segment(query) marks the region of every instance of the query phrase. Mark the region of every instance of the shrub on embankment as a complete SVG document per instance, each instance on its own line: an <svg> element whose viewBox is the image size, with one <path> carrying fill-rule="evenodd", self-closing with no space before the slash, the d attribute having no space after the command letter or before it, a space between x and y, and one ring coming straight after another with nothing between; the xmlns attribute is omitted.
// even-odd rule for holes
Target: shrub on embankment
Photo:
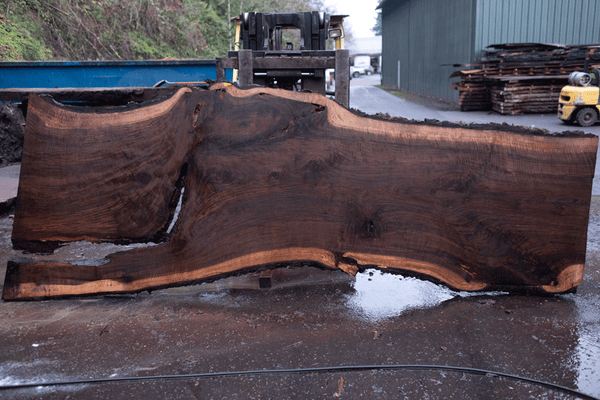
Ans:
<svg viewBox="0 0 600 400"><path fill-rule="evenodd" d="M234 23L229 23L228 17L247 11L288 12L308 11L312 8L318 9L322 0L102 0L0 0L0 61L45 60L132 60L174 58L213 58L226 55L233 40Z"/></svg>

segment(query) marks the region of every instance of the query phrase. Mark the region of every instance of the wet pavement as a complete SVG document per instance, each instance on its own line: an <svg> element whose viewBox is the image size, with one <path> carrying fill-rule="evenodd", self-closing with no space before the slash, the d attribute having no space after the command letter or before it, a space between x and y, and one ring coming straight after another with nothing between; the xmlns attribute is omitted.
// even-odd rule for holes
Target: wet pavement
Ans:
<svg viewBox="0 0 600 400"><path fill-rule="evenodd" d="M34 302L0 302L0 385L109 378L364 365L428 365L469 367L525 377L576 389L589 395L600 396L598 369L600 362L600 277L597 241L591 241L585 281L576 294L545 297L493 293L475 294L454 292L442 286L412 278L369 271L354 278L337 271L322 271L311 267L275 269L272 289L259 289L257 273L226 279L213 283L140 294ZM251 375L87 384L7 390L0 390L0 398L26 399L177 398L221 399L226 398L330 398L335 397L381 399L393 398L526 399L551 398L570 399L579 397L537 384L465 371L397 369L391 370L368 370ZM600 234L600 201L594 200L592 232ZM11 219L2 220L3 249L7 243Z"/></svg>
<svg viewBox="0 0 600 400"><path fill-rule="evenodd" d="M469 293L450 291L447 287L416 279L369 270L355 278L338 271L326 271L311 267L274 269L271 289L259 289L259 274L248 274L204 284L135 295L107 296L33 302L0 302L0 399L163 399L319 399L323 398L408 399L572 399L585 397L537 383L499 375L508 374L574 389L590 396L600 397L600 197L593 195L588 236L588 249L584 281L575 294L548 296L530 296L500 293ZM0 218L0 285L4 282L6 261L16 255L9 242L13 219L10 214ZM110 381L51 386L42 383L105 379ZM60 251L71 257L90 244L80 243ZM161 378L131 381L113 381L121 378L155 376ZM6 389L2 386L35 383L34 387ZM462 367L454 370L436 368L443 366ZM365 366L354 370L338 367ZM264 371L247 374L243 371Z"/></svg>
<svg viewBox="0 0 600 400"><path fill-rule="evenodd" d="M502 115L493 111L483 111L463 112L444 107L445 109L434 109L422 104L411 102L387 92L377 87L381 82L381 77L378 73L370 76L361 76L351 80L350 107L358 109L368 114L386 113L393 117L400 117L417 120L432 119L443 121L474 123L502 123L546 129L552 132L559 132L567 130L582 130L588 133L600 135L600 123L590 127L582 128L576 125L567 125L558 118L555 113L549 114L534 114ZM403 96L410 98L410 93Z"/></svg>

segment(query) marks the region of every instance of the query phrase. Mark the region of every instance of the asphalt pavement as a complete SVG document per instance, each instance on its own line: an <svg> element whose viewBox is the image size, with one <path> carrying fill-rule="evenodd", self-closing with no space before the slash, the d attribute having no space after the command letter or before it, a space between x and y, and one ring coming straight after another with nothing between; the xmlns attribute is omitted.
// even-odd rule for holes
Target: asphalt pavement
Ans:
<svg viewBox="0 0 600 400"><path fill-rule="evenodd" d="M578 130L593 134L600 135L600 124L585 128L567 125L557 118L556 114L536 114L504 115L491 111L462 112L458 111L442 111L403 99L377 87L381 81L381 76L376 74L351 79L350 106L368 114L387 113L391 116L417 120L432 119L443 121L474 123L501 123L546 129L552 132L558 132Z"/></svg>
<svg viewBox="0 0 600 400"><path fill-rule="evenodd" d="M592 196L585 277L577 293L544 297L499 293L461 293L427 281L369 270L352 278L340 271L324 271L310 266L274 269L271 289L259 289L259 274L251 273L205 284L132 295L118 295L31 302L0 302L0 399L322 399L326 398L367 399L571 399L600 397L600 197ZM443 112L405 101L375 87L377 75L352 80L351 106L368 113L380 112L408 118L482 122L504 122L542 127L563 126L550 116L503 117L490 113ZM11 249L12 215L0 219L0 284L4 283L6 261L23 255ZM75 258L86 243L77 243L59 250ZM9 181L0 174L0 183Z"/></svg>

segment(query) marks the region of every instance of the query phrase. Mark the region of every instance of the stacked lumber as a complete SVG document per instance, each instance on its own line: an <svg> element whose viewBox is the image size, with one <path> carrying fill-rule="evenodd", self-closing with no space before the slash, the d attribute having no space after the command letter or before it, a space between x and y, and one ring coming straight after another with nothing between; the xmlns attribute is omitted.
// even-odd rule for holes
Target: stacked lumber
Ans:
<svg viewBox="0 0 600 400"><path fill-rule="evenodd" d="M589 50L600 47L600 44L582 45L557 45L518 43L488 46L481 57L470 64L457 64L453 65L462 69L453 73L450 77L460 77L460 81L452 84L452 88L459 91L459 105L462 111L487 110L492 109L503 114L555 112L560 89L567 83L569 73L583 70L586 56ZM598 67L600 63L600 51L590 54L590 68Z"/></svg>
<svg viewBox="0 0 600 400"><path fill-rule="evenodd" d="M494 81L490 91L491 95L491 105L493 110L501 114L542 113L552 113L556 112L558 101L562 87L566 85L568 76L566 75L551 75L549 76L519 77L491 77Z"/></svg>
<svg viewBox="0 0 600 400"><path fill-rule="evenodd" d="M451 77L460 76L460 81L453 83L452 88L459 91L459 103L461 111L472 111L483 110L489 108L490 100L490 87L491 82L487 79L485 70L479 69L477 70L457 71L451 75Z"/></svg>

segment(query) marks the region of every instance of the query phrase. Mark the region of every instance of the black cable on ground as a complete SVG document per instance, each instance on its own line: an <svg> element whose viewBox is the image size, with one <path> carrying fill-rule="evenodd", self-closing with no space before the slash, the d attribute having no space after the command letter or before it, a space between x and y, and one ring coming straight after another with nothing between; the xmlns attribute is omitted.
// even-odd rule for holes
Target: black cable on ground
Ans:
<svg viewBox="0 0 600 400"><path fill-rule="evenodd" d="M379 370L443 370L483 375L490 377L501 377L534 384L565 392L585 399L596 400L600 399L583 393L571 388L543 381L505 373L475 368L438 365L424 365L397 364L393 365L360 365L302 368L292 369L282 369L239 371L170 375L163 375L128 377L121 377L77 380L18 384L0 386L0 390L19 389L38 387L60 386L84 384L114 383L128 381L166 380L183 379L202 379L235 376L295 374L308 373L328 373Z"/></svg>

